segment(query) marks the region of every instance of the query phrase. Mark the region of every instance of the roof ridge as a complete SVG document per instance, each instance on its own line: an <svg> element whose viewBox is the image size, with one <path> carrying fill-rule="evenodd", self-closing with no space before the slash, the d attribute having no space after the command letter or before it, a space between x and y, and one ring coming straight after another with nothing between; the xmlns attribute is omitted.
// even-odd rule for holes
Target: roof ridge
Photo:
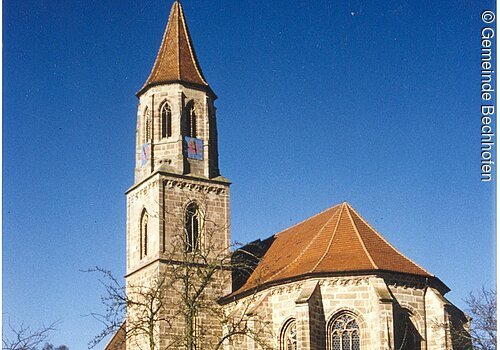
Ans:
<svg viewBox="0 0 500 350"><path fill-rule="evenodd" d="M165 31L160 44L157 56L153 65L153 70L152 70L143 87L147 86L149 82L156 79L159 73L158 69L154 70L159 62L163 60L166 53L166 50L163 49L165 43L168 39L169 29L172 29L169 25L170 20L173 15L174 11L174 6L172 6L167 23L167 27L166 25Z"/></svg>
<svg viewBox="0 0 500 350"><path fill-rule="evenodd" d="M208 85L199 67L199 63L197 59L197 57L191 45L191 39L188 27L187 27L182 7L182 5L179 0L178 2L180 9L180 16L182 19L181 23L184 29L184 33L187 35L186 40L194 65L195 69L199 76L202 81L203 82ZM180 70L181 68L179 64L179 66L179 79L180 77ZM179 46L179 57L180 55L180 44ZM180 37L179 35L179 39L180 41Z"/></svg>
<svg viewBox="0 0 500 350"><path fill-rule="evenodd" d="M432 273L429 272L424 268L407 257L396 248L389 242L374 228L360 215L358 214L354 208L353 208L348 204L347 204L350 210L352 210L362 222L366 225L381 239L398 254L406 260L408 261L425 272L430 276L435 277Z"/></svg>
<svg viewBox="0 0 500 350"><path fill-rule="evenodd" d="M347 212L350 219L351 223L353 226L359 241L360 241L361 244L365 253L369 259L375 269L379 269L379 267L375 263L373 260L373 259L367 249L356 225L354 221L350 212L349 207L347 207ZM346 205L348 206L347 202Z"/></svg>
<svg viewBox="0 0 500 350"><path fill-rule="evenodd" d="M312 273L316 269L326 256L333 242L333 239L336 233L341 219L344 206L344 203L342 203L341 206L339 216L335 227L329 243L325 251L322 256L312 269L308 272Z"/></svg>
<svg viewBox="0 0 500 350"><path fill-rule="evenodd" d="M289 264L285 266L281 269L276 272L267 279L268 281L274 277L275 276L284 271L294 264L300 257L302 257L309 248L316 240L317 238L324 229L331 221L335 215L334 213L331 218L329 218L326 222L316 234L313 239L310 240L306 247L302 250L300 254L295 257ZM333 209L339 206L340 205L338 205L321 212L324 213L328 210ZM314 218L315 217L320 214L316 214L318 215L313 216ZM311 218L308 219L312 219L312 217ZM341 207L340 210L342 209ZM306 221L308 220L303 220Z"/></svg>
<svg viewBox="0 0 500 350"><path fill-rule="evenodd" d="M176 3L177 5L177 19L176 23L173 24L176 25L177 31L177 38L176 36L177 44L177 59L178 63L176 69L177 67L177 73L178 75L177 77L180 81L181 77L181 56L180 41L181 43L180 37L181 33L180 32L180 24L179 26L180 18L180 14L182 14L182 9L180 4L177 0L174 4L174 7Z"/></svg>
<svg viewBox="0 0 500 350"><path fill-rule="evenodd" d="M297 223L278 232L273 235L274 236L281 234L299 225L316 217L323 214L329 210L331 210L337 207L341 206L341 204L337 204L322 211Z"/></svg>

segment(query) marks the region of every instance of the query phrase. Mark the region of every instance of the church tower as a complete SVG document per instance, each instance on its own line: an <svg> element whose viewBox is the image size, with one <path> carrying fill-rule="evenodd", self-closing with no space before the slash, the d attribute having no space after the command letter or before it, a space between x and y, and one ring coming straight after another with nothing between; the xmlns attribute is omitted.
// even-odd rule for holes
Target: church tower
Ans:
<svg viewBox="0 0 500 350"><path fill-rule="evenodd" d="M151 72L144 85L137 94L139 100L137 116L136 137L135 183L127 192L127 292L132 293L131 288L151 286L172 268L193 262L195 252L206 250L214 251L229 250L230 239L229 224L229 181L220 175L218 159L216 113L214 102L217 97L208 84L203 75L197 59L180 2L174 1L160 47ZM229 293L231 286L229 272L220 274L217 285L209 289L213 299ZM174 341L166 335L164 321L155 324L161 337L155 341L162 350ZM182 320L166 315L170 329L176 329L181 333L186 326ZM134 344L127 338L127 348L143 348L146 340L136 335ZM173 305L179 303L177 291L167 289L163 291ZM131 327L133 315L127 311L127 327ZM196 315L200 319L210 322L210 315Z"/></svg>

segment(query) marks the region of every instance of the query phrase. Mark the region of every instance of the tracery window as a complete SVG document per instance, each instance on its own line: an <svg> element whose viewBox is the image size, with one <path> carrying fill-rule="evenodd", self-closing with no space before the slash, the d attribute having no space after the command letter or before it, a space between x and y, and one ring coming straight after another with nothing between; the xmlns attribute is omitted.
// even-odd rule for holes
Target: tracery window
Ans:
<svg viewBox="0 0 500 350"><path fill-rule="evenodd" d="M148 215L146 211L144 210L141 218L140 239L140 250L141 254L140 255L141 259L146 256L147 256L148 252Z"/></svg>
<svg viewBox="0 0 500 350"><path fill-rule="evenodd" d="M199 207L195 202L191 202L186 208L185 215L185 221L186 243L186 252L192 252L198 250L199 238L200 220L201 220Z"/></svg>
<svg viewBox="0 0 500 350"><path fill-rule="evenodd" d="M329 327L329 350L360 350L360 345L361 343L359 326L354 316L349 313L342 313L332 321Z"/></svg>
<svg viewBox="0 0 500 350"><path fill-rule="evenodd" d="M412 320L412 313L406 309L402 308L395 311L394 323L395 341L395 350L421 350L421 345L422 339Z"/></svg>
<svg viewBox="0 0 500 350"><path fill-rule="evenodd" d="M162 105L161 110L162 134L162 138L169 137L173 136L172 135L172 114L171 109L168 103L166 102Z"/></svg>
<svg viewBox="0 0 500 350"><path fill-rule="evenodd" d="M297 334L296 323L294 319L290 319L283 327L281 334L280 345L280 350L296 350L297 348Z"/></svg>
<svg viewBox="0 0 500 350"><path fill-rule="evenodd" d="M187 106L186 130L187 136L195 138L197 134L197 117L195 105L193 101L190 101Z"/></svg>

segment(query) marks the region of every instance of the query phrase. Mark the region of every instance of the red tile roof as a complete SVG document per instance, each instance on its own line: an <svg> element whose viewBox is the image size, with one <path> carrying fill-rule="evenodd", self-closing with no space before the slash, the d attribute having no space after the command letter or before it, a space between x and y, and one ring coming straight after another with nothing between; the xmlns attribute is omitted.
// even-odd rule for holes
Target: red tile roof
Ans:
<svg viewBox="0 0 500 350"><path fill-rule="evenodd" d="M275 235L273 241L257 266L244 285L232 294L233 296L263 285L267 285L272 283L315 274L331 274L355 272L368 272L387 271L429 277L433 276L397 250L388 242L357 213L348 203L344 202L320 213Z"/></svg>
<svg viewBox="0 0 500 350"><path fill-rule="evenodd" d="M173 82L184 82L207 87L208 85L204 78L196 56L185 20L182 6L179 1L175 1L172 7L170 14L157 57L150 75L139 93L143 92L148 86L164 83Z"/></svg>
<svg viewBox="0 0 500 350"><path fill-rule="evenodd" d="M125 328L126 326L126 322L124 321L105 347L104 350L126 350L126 332Z"/></svg>

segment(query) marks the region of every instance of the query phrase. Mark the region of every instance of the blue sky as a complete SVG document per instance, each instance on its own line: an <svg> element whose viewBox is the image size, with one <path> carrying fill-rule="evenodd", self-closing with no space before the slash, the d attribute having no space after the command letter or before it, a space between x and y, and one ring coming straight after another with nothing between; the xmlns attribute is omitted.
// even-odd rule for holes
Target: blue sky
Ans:
<svg viewBox="0 0 500 350"><path fill-rule="evenodd" d="M461 308L469 291L495 285L494 184L480 182L480 56L481 12L494 2L450 1L272 1L186 0L182 3L203 73L217 95L220 165L222 174L232 180L231 205L232 238L243 243L268 236L339 202L346 201L403 253L440 278L452 289L447 297ZM15 325L24 322L34 326L61 320L51 340L75 350L86 349L86 344L99 330L99 324L84 315L100 309L99 299L101 292L96 277L78 271L97 265L112 270L118 277L125 274L125 190L133 184L136 94L147 77L155 59L172 1L160 0L132 1L25 0L4 2L3 137L3 318Z"/></svg>

